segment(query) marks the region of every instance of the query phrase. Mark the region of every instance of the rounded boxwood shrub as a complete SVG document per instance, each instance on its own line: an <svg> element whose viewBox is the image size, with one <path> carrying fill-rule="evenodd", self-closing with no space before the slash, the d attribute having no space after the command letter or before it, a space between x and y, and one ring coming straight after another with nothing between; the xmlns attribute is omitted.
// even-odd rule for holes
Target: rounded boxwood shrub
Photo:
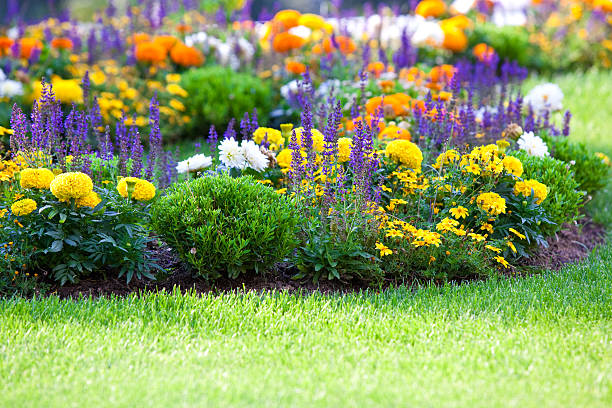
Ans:
<svg viewBox="0 0 612 408"><path fill-rule="evenodd" d="M190 95L185 104L191 120L190 124L191 133L199 135L206 134L210 125L214 125L218 131L223 131L231 118L235 118L238 123L245 113L250 113L256 108L259 119L268 117L273 107L273 91L270 85L258 77L245 73L238 73L228 68L217 66L212 66L188 71L182 76L181 85Z"/></svg>
<svg viewBox="0 0 612 408"><path fill-rule="evenodd" d="M511 153L512 155L520 159L523 165L523 179L534 179L544 184L548 187L549 192L547 198L540 204L544 209L549 220L555 224L542 224L541 227L543 234L549 236L559 231L564 223L575 221L579 216L579 209L584 205L585 199L585 193L580 190L580 186L569 164L557 159L550 157L536 157L521 151Z"/></svg>
<svg viewBox="0 0 612 408"><path fill-rule="evenodd" d="M599 191L606 187L609 180L609 167L594 152L590 151L584 143L579 143L573 142L566 138L549 136L544 139L551 149L552 156L561 161L571 164L571 168L575 174L575 178L579 184L579 189L586 191L589 195L593 196Z"/></svg>
<svg viewBox="0 0 612 408"><path fill-rule="evenodd" d="M166 195L157 201L151 210L153 227L165 242L177 251L180 257L191 266L198 275L208 278L217 278L223 276L234 278L247 271L263 272L277 262L282 260L293 249L295 237L295 228L298 220L291 199L279 195L272 189L254 181L251 177L232 178L226 174L210 175L176 184L167 190Z"/></svg>

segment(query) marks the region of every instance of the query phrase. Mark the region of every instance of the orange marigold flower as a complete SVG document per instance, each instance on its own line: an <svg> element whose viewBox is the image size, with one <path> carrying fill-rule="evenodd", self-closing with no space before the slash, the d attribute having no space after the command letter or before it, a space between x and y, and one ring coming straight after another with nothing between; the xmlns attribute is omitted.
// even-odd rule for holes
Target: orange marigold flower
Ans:
<svg viewBox="0 0 612 408"><path fill-rule="evenodd" d="M432 68L429 74L430 78L432 82L439 82L443 81L446 82L450 82L454 74L455 69L452 65L444 64L445 65L436 66Z"/></svg>
<svg viewBox="0 0 612 408"><path fill-rule="evenodd" d="M63 37L56 37L58 38L54 38L51 42L51 47L55 48L56 49L71 50L73 47L73 42L69 38Z"/></svg>
<svg viewBox="0 0 612 408"><path fill-rule="evenodd" d="M284 30L289 30L289 29L298 25L298 22L302 14L298 11L290 9L282 10L276 13L273 20L281 25Z"/></svg>
<svg viewBox="0 0 612 408"><path fill-rule="evenodd" d="M25 59L29 59L34 49L42 49L43 45L41 41L37 39L33 38L23 38L19 40L20 57Z"/></svg>
<svg viewBox="0 0 612 408"><path fill-rule="evenodd" d="M7 55L10 49L10 48L14 43L14 42L11 38L7 37L0 37L0 56L3 55Z"/></svg>
<svg viewBox="0 0 612 408"><path fill-rule="evenodd" d="M335 45L330 38L326 38L323 42L322 47L323 45L323 49L327 54L338 48L344 55L354 53L357 48L355 42L349 37L340 35L335 37Z"/></svg>
<svg viewBox="0 0 612 408"><path fill-rule="evenodd" d="M416 14L426 18L429 17L438 17L443 14L446 10L446 5L443 1L439 0L424 0L419 3L415 11Z"/></svg>
<svg viewBox="0 0 612 408"><path fill-rule="evenodd" d="M274 36L273 43L273 48L276 52L283 53L288 52L292 50L301 48L304 45L305 41L304 39L300 37L286 32L282 32Z"/></svg>
<svg viewBox="0 0 612 408"><path fill-rule="evenodd" d="M440 26L444 32L444 38L443 47L454 52L463 52L467 48L468 44L468 40L466 35L462 29L456 26L452 25L446 25L444 24Z"/></svg>
<svg viewBox="0 0 612 408"><path fill-rule="evenodd" d="M177 43L170 51L170 56L173 62L179 65L184 67L199 66L204 62L204 57L198 49L191 47L181 43Z"/></svg>
<svg viewBox="0 0 612 408"><path fill-rule="evenodd" d="M490 60L495 53L495 52L494 48L484 43L479 43L474 47L473 51L473 55L481 61L483 61Z"/></svg>
<svg viewBox="0 0 612 408"><path fill-rule="evenodd" d="M150 41L150 37L149 34L145 33L134 33L132 36L128 37L128 42L130 42L136 45L141 43L148 42Z"/></svg>
<svg viewBox="0 0 612 408"><path fill-rule="evenodd" d="M141 42L136 45L135 54L136 59L141 62L145 62L154 64L163 62L166 58L167 54L167 50L159 44L152 42L149 41L145 42Z"/></svg>
<svg viewBox="0 0 612 408"><path fill-rule="evenodd" d="M178 40L176 37L169 35L162 35L154 38L153 42L159 45L160 45L168 51L169 51L177 44Z"/></svg>
<svg viewBox="0 0 612 408"><path fill-rule="evenodd" d="M298 75L302 74L306 72L306 65L300 62L294 61L288 61L285 67L288 72Z"/></svg>
<svg viewBox="0 0 612 408"><path fill-rule="evenodd" d="M374 74L377 79L384 71L385 69L385 64L379 61L375 62L373 62L369 63L367 67L367 71Z"/></svg>
<svg viewBox="0 0 612 408"><path fill-rule="evenodd" d="M184 34L192 31L192 27L190 25L182 23L181 23L177 25L176 28L179 33Z"/></svg>
<svg viewBox="0 0 612 408"><path fill-rule="evenodd" d="M411 135L409 131L403 128L396 126L388 126L379 133L378 137L381 138L399 139L411 141Z"/></svg>

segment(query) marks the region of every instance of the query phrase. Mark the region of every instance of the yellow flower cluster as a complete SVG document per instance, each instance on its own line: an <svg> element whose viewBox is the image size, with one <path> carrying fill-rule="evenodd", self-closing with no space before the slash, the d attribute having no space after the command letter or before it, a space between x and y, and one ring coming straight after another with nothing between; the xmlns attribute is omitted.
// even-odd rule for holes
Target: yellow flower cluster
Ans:
<svg viewBox="0 0 612 408"><path fill-rule="evenodd" d="M350 161L350 157L352 146L352 139L346 137L338 138L338 162L343 163Z"/></svg>
<svg viewBox="0 0 612 408"><path fill-rule="evenodd" d="M498 175L504 170L504 166L499 156L499 149L497 145L492 144L484 146L479 146L475 148L468 154L462 156L460 164L464 171L476 175L484 174L489 175Z"/></svg>
<svg viewBox="0 0 612 408"><path fill-rule="evenodd" d="M12 204L11 211L13 215L20 216L27 215L37 209L37 205L35 201L31 199L23 199L19 200Z"/></svg>
<svg viewBox="0 0 612 408"><path fill-rule="evenodd" d="M506 156L502 161L505 170L509 173L517 177L521 177L524 171L523 166L520 160L512 156Z"/></svg>
<svg viewBox="0 0 612 408"><path fill-rule="evenodd" d="M15 173L19 172L20 167L19 164L14 161L10 160L6 160L0 161L0 181L11 181L14 177ZM23 167L27 166L24 162Z"/></svg>
<svg viewBox="0 0 612 408"><path fill-rule="evenodd" d="M276 129L264 127L259 127L254 131L253 135L253 139L257 144L261 144L264 139L265 138L270 145L270 150L276 150L284 144L285 140L282 135L281 131Z"/></svg>
<svg viewBox="0 0 612 408"><path fill-rule="evenodd" d="M119 182L117 186L117 190L122 197L127 198L128 196L128 189L133 188L133 191L131 195L131 198L138 201L148 201L155 197L156 191L155 186L151 183L149 181L133 177L123 177Z"/></svg>
<svg viewBox="0 0 612 408"><path fill-rule="evenodd" d="M415 170L420 171L423 159L423 154L417 145L407 140L399 139L398 140L394 140L388 143L385 149L385 153L387 157L400 164Z"/></svg>
<svg viewBox="0 0 612 408"><path fill-rule="evenodd" d="M92 192L93 188L93 183L91 179L87 174L79 172L69 172L57 175L50 184L50 189L54 196L61 201L67 201L71 199L78 199L86 196Z"/></svg>
<svg viewBox="0 0 612 408"><path fill-rule="evenodd" d="M506 203L505 199L498 194L493 192L483 193L478 196L476 200L478 206L489 214L495 216L506 212Z"/></svg>
<svg viewBox="0 0 612 408"><path fill-rule="evenodd" d="M50 170L45 168L26 168L20 172L20 184L22 188L27 189L35 188L38 189L49 189L51 183L55 177L54 173Z"/></svg>
<svg viewBox="0 0 612 408"><path fill-rule="evenodd" d="M533 195L536 199L536 203L539 204L543 202L546 198L548 194L547 186L541 183L536 180L530 179L532 180L519 181L515 184L514 189L514 194L518 196L518 195L522 195L526 197L530 197Z"/></svg>

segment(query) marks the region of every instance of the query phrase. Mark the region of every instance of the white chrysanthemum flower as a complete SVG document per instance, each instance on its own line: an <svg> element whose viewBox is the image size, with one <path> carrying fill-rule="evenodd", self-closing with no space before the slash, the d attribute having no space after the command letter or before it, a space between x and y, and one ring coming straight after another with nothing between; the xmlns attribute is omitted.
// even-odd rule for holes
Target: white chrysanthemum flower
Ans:
<svg viewBox="0 0 612 408"><path fill-rule="evenodd" d="M242 144L243 154L245 159L248 166L254 170L260 172L267 168L269 163L268 157L264 155L261 151L259 147L254 141L250 140L248 141L243 141Z"/></svg>
<svg viewBox="0 0 612 408"><path fill-rule="evenodd" d="M531 0L496 0L494 3L494 8L492 18L493 23L499 26L521 26L526 24L527 20L527 16L526 9L531 5Z"/></svg>
<svg viewBox="0 0 612 408"><path fill-rule="evenodd" d="M244 156L243 149L239 145L237 141L233 137L228 139L224 139L219 146L219 159L225 166L229 168L233 168L244 169L246 166L246 161Z"/></svg>
<svg viewBox="0 0 612 408"><path fill-rule="evenodd" d="M538 157L542 157L549 156L548 146L546 144L539 136L535 136L533 132L526 132L518 139L517 143L520 150L526 151L529 155Z"/></svg>
<svg viewBox="0 0 612 408"><path fill-rule="evenodd" d="M10 98L16 96L20 96L24 94L23 84L21 82L13 80L8 80L8 79L0 82L0 98L5 98L3 97Z"/></svg>
<svg viewBox="0 0 612 408"><path fill-rule="evenodd" d="M445 36L444 32L438 23L433 21L427 21L423 19L418 24L416 29L411 38L411 42L415 45L427 45L440 46L443 44Z"/></svg>
<svg viewBox="0 0 612 408"><path fill-rule="evenodd" d="M198 154L178 163L176 167L178 173L181 174L195 171L203 169L212 166L212 158L203 154Z"/></svg>
<svg viewBox="0 0 612 408"><path fill-rule="evenodd" d="M296 26L291 28L288 32L293 35L295 35L299 37L304 39L308 39L312 33L311 29L305 26L299 25L301 26Z"/></svg>
<svg viewBox="0 0 612 408"><path fill-rule="evenodd" d="M298 93L299 89L299 85L300 81L298 80L293 80L288 83L282 86L280 90L281 94L285 100L289 100L292 96Z"/></svg>
<svg viewBox="0 0 612 408"><path fill-rule="evenodd" d="M534 87L527 95L524 100L525 105L530 105L536 114L541 114L547 111L551 112L563 109L563 99L564 95L561 89L558 85L551 83L546 83Z"/></svg>
<svg viewBox="0 0 612 408"><path fill-rule="evenodd" d="M7 79L5 74L3 70L1 68L0 71L0 81L5 81Z"/></svg>

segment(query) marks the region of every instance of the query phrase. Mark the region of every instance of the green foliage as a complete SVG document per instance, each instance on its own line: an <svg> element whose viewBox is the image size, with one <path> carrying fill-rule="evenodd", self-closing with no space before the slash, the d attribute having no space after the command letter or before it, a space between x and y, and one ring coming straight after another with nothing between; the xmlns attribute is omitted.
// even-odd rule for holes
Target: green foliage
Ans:
<svg viewBox="0 0 612 408"><path fill-rule="evenodd" d="M257 273L262 272L285 257L293 247L295 230L298 220L293 202L288 198L279 196L274 190L254 181L252 176L233 178L226 174L215 176L207 176L177 184L167 190L167 194L152 206L152 225L165 242L176 250L182 259L191 265L198 275L208 278L217 278L221 276L236 278L242 273L253 270Z"/></svg>
<svg viewBox="0 0 612 408"><path fill-rule="evenodd" d="M546 136L543 138L549 146L553 157L566 163L571 164L571 168L579 185L579 189L585 191L592 196L601 190L608 184L610 175L609 167L594 152L590 151L584 143L575 143L566 138Z"/></svg>
<svg viewBox="0 0 612 408"><path fill-rule="evenodd" d="M534 66L537 68L544 68L545 62L542 58L541 53L537 53L537 48L529 42L529 36L527 32L523 27L509 26L499 27L491 23L480 23L475 26L470 38L470 43L473 45L483 42L493 47L502 61L506 59L512 61L516 61L523 66Z"/></svg>
<svg viewBox="0 0 612 408"><path fill-rule="evenodd" d="M13 251L16 258L20 253L23 261L20 271L40 271L63 285L67 282L75 282L84 277L96 273L102 274L106 277L108 272L124 277L128 282L135 276L139 279L143 277L153 278L151 271L158 268L146 247L151 240L146 225L148 218L146 208L122 198L116 192L105 190L99 191L102 200L95 208L85 207L76 207L74 203L61 203L47 190L40 191L26 190L24 196L35 200L38 208L28 215L16 216L10 212L6 215L7 221L4 227L2 238L14 243Z"/></svg>
<svg viewBox="0 0 612 408"><path fill-rule="evenodd" d="M214 125L218 129L223 129L228 123L231 118L241 119L246 112L251 112L256 109L259 118L267 118L273 106L273 93L270 85L257 77L246 73L236 73L231 69L218 66L212 66L188 71L182 76L181 85L188 93L189 97L185 102L187 113L191 118L191 134L206 134L210 125Z"/></svg>
<svg viewBox="0 0 612 408"><path fill-rule="evenodd" d="M309 200L302 200L303 207L300 212L306 215L299 231L300 243L295 253L294 262L300 272L296 277L311 277L315 283L322 278L330 280L336 279L347 280L354 278L370 281L382 278L382 271L380 267L380 260L376 255L374 249L378 232L377 227L379 223L371 212L366 211L354 196L348 195L345 200L337 202L336 208L321 207L308 205Z"/></svg>
<svg viewBox="0 0 612 408"><path fill-rule="evenodd" d="M552 235L560 230L563 224L575 221L580 217L580 209L584 204L584 192L580 191L579 185L575 178L568 164L559 160L549 157L539 157L531 156L523 151L513 152L513 155L520 159L523 165L524 172L521 178L528 179L535 179L548 186L548 197L541 203L541 207L545 210L547 217L554 224L547 224L541 227L545 235Z"/></svg>

